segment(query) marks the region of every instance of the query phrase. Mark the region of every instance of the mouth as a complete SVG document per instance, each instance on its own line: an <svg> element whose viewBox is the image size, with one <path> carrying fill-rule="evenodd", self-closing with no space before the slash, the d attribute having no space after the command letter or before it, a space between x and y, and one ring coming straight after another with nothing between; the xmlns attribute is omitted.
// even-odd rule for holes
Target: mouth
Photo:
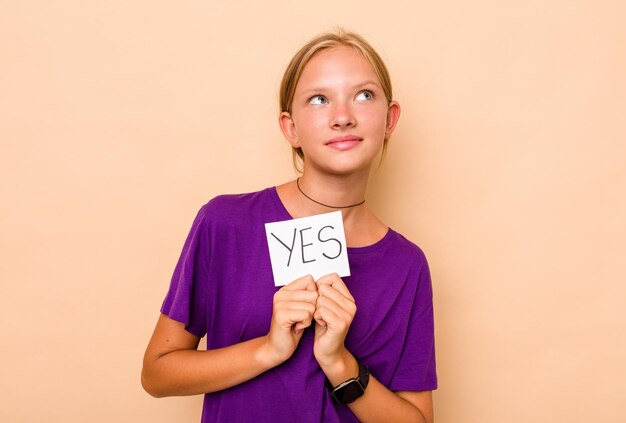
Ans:
<svg viewBox="0 0 626 423"><path fill-rule="evenodd" d="M360 143L363 139L359 137L351 135L347 135L345 136L337 137L330 140L326 143L326 146L339 150L343 151L348 150L354 147Z"/></svg>

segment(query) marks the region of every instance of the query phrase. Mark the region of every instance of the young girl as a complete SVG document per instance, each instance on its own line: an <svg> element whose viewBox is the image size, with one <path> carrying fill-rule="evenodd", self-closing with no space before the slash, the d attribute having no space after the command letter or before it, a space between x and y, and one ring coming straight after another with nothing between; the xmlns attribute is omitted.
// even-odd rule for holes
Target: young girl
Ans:
<svg viewBox="0 0 626 423"><path fill-rule="evenodd" d="M365 198L369 174L399 120L400 106L393 100L389 74L380 57L364 39L353 33L342 31L316 36L292 58L281 83L279 124L286 138L302 161L302 176L295 181L249 194L217 196L199 210L179 259L153 335L145 352L142 386L154 397L205 394L202 422L433 422L432 390L437 388L434 348L432 294L428 265L421 249L382 223L366 205ZM342 210L351 275L342 279L334 273L315 280L310 276L302 277L279 289L274 286L264 224L335 211ZM207 351L197 350L200 338L207 334Z"/></svg>

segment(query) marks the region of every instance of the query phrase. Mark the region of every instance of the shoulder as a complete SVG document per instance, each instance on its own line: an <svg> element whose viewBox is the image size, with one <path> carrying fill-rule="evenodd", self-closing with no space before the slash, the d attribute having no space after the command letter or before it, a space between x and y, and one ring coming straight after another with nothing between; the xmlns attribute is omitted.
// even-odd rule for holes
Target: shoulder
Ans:
<svg viewBox="0 0 626 423"><path fill-rule="evenodd" d="M266 208L268 204L272 202L271 190L274 188L267 188L262 190L253 192L236 194L225 194L219 195L213 198L201 207L198 213L198 217L206 221L230 221L248 216L256 210Z"/></svg>
<svg viewBox="0 0 626 423"><path fill-rule="evenodd" d="M387 256L392 263L393 267L398 269L404 284L404 288L411 292L410 297L414 299L411 308L417 307L420 311L432 306L432 301L433 293L430 268L424 251L416 244L398 233L394 232L393 241L393 245L389 250Z"/></svg>
<svg viewBox="0 0 626 423"><path fill-rule="evenodd" d="M390 240L389 245L389 256L393 257L398 260L418 267L427 266L427 260L424 251L417 244L406 238L406 237L390 228L389 233Z"/></svg>

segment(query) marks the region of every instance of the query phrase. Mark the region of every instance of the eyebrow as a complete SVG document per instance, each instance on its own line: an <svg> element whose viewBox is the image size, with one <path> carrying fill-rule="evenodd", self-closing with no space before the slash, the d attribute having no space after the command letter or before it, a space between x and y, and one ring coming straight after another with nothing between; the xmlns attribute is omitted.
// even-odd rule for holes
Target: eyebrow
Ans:
<svg viewBox="0 0 626 423"><path fill-rule="evenodd" d="M378 82L374 80L368 80L351 87L354 89L358 89L369 85L373 85L377 87L378 88L382 89L382 87L379 82ZM301 95L307 95L315 93L322 93L328 89L327 87L317 87L315 88L309 89L301 92Z"/></svg>

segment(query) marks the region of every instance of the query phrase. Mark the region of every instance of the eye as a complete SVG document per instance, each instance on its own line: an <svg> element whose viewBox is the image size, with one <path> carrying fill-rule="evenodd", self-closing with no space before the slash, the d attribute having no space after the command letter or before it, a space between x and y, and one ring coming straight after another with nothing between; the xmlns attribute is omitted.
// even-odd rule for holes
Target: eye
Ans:
<svg viewBox="0 0 626 423"><path fill-rule="evenodd" d="M371 100L374 98L374 94L370 91L369 90L365 90L360 92L356 95L355 99L361 101L367 100Z"/></svg>
<svg viewBox="0 0 626 423"><path fill-rule="evenodd" d="M328 103L328 101L325 96L321 95L315 95L308 100L308 103L314 105L320 105Z"/></svg>

